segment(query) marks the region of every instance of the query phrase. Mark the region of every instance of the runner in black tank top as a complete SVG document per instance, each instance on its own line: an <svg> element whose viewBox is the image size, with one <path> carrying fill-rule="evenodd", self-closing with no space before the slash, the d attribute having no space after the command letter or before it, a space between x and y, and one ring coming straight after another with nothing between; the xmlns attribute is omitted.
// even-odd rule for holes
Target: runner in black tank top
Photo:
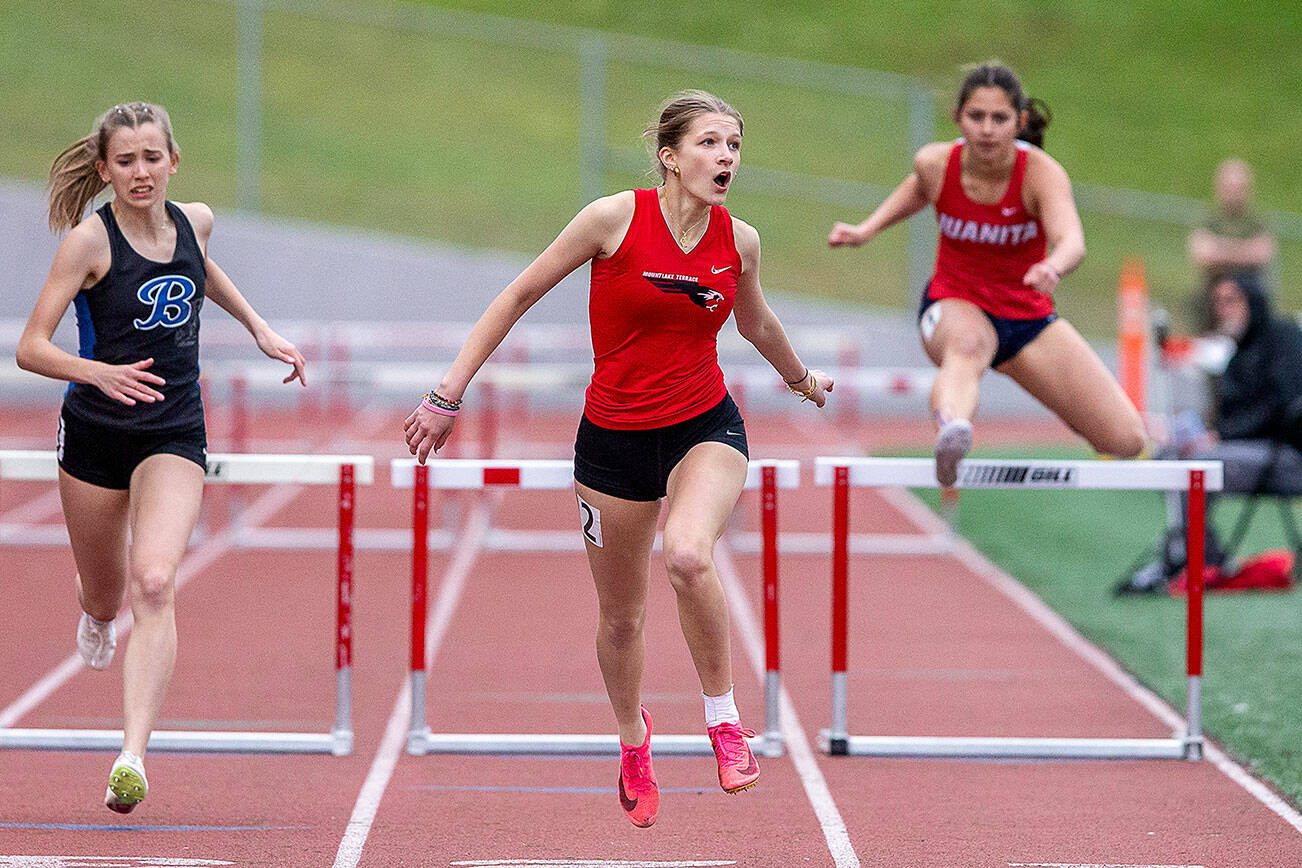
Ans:
<svg viewBox="0 0 1302 868"><path fill-rule="evenodd" d="M205 292L204 257L188 219L175 203L165 202L166 212L175 227L176 241L172 259L165 263L144 257L134 249L119 228L109 203L96 210L107 231L112 261L108 273L93 286L78 292L75 302L81 356L110 364L128 364L146 357L155 359L149 370L166 381L159 389L166 400L128 406L86 383L71 383L65 397L64 412L105 427L157 431L191 427L204 422L198 382L198 345L200 314Z"/></svg>
<svg viewBox="0 0 1302 868"><path fill-rule="evenodd" d="M175 575L197 520L203 485L206 439L197 377L199 316L205 296L243 323L265 355L294 366L284 382L303 379L303 356L260 318L222 270L205 255L213 214L203 203L177 204L166 201L167 180L178 168L179 154L165 110L145 102L116 106L99 119L93 133L62 152L51 169L50 226L55 232L69 227L18 345L17 362L23 369L70 382L58 424L59 490L77 571L77 595L83 611L77 633L78 650L89 667L107 668L117 646L113 623L129 587L134 626L123 670L124 749L111 769L105 804L118 813L129 813L147 793L143 756L175 664ZM55 346L51 339L68 306L76 304L81 351L77 357ZM80 219L95 195L111 183L115 199L87 220Z"/></svg>

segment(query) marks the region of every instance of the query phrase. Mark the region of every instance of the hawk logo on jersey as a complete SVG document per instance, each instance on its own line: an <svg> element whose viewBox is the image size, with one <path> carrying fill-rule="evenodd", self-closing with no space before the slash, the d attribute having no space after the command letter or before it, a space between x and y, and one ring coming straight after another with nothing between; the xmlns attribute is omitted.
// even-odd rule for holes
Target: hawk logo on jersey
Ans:
<svg viewBox="0 0 1302 868"><path fill-rule="evenodd" d="M642 276L664 293L684 295L697 306L709 311L714 311L725 298L719 291L700 285L698 277L650 272L644 272Z"/></svg>
<svg viewBox="0 0 1302 868"><path fill-rule="evenodd" d="M194 309L191 301L196 293L196 286L191 279L182 275L166 275L149 280L138 288L137 296L141 302L152 307L149 315L142 319L135 319L133 323L137 329L148 330L158 327L175 328L189 321Z"/></svg>

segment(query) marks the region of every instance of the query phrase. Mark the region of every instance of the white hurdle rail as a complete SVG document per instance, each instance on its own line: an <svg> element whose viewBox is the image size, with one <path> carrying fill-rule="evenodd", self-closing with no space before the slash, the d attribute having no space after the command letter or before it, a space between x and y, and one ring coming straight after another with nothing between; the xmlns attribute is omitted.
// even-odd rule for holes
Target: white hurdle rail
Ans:
<svg viewBox="0 0 1302 868"><path fill-rule="evenodd" d="M208 454L205 484L265 484L338 485L339 494L335 653L336 684L335 724L329 733L232 731L153 731L148 744L152 751L288 753L327 753L339 756L351 754L353 747L352 710L352 646L353 524L356 485L372 484L374 459L366 455ZM0 748L29 749L117 750L122 746L123 730L89 730L0 728ZM0 479L53 481L58 478L55 452L0 451Z"/></svg>
<svg viewBox="0 0 1302 868"><path fill-rule="evenodd" d="M426 721L426 657L429 491L497 488L502 487L539 490L573 490L573 462L568 460L436 459L423 466L410 459L394 459L390 468L393 488L413 488L412 607L410 674L412 701L407 753L414 755L437 753L484 754L580 754L619 755L619 743L617 734L432 733ZM744 489L761 491L761 522L765 639L765 731L754 740L757 751L767 756L778 756L785 752L780 724L780 670L778 620L777 490L799 488L799 462L795 460L751 460ZM660 754L711 755L713 751L706 735L652 734L652 745Z"/></svg>
<svg viewBox="0 0 1302 868"><path fill-rule="evenodd" d="M1127 759L1173 758L1200 759L1202 755L1201 709L1203 572L1206 492L1222 489L1222 464L1218 461L990 460L969 459L959 462L957 488L1037 490L1061 489L1187 492L1189 500L1187 563L1189 582L1187 598L1187 704L1185 733L1168 738L1087 738L852 736L847 733L847 662L849 489L856 487L937 488L933 459L841 457L818 457L815 461L815 485L834 487L833 503L831 728L821 733L822 748L831 755L938 757Z"/></svg>

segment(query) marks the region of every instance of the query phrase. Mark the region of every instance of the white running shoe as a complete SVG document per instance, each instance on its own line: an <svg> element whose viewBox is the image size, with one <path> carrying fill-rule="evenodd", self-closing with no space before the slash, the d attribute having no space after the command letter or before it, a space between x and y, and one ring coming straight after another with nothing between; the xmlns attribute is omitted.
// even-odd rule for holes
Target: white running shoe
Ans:
<svg viewBox="0 0 1302 868"><path fill-rule="evenodd" d="M973 444L973 428L971 423L964 419L954 419L944 424L937 433L935 444L935 460L937 481L941 486L951 487L956 483L958 462L967 454Z"/></svg>
<svg viewBox="0 0 1302 868"><path fill-rule="evenodd" d="M108 668L114 656L116 645L116 630L114 621L100 622L83 611L77 630L77 647L86 665L99 671Z"/></svg>
<svg viewBox="0 0 1302 868"><path fill-rule="evenodd" d="M122 814L130 813L147 795L148 786L142 759L127 751L123 750L113 765L105 798L105 804L109 809Z"/></svg>

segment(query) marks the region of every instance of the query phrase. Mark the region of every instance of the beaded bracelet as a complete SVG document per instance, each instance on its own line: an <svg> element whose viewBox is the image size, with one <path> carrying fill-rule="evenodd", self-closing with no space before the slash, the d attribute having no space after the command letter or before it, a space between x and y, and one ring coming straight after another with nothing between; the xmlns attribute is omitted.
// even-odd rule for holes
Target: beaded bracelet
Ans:
<svg viewBox="0 0 1302 868"><path fill-rule="evenodd" d="M437 414L454 417L458 414L462 403L462 399L453 400L445 398L432 390L422 397L422 405L427 409Z"/></svg>

